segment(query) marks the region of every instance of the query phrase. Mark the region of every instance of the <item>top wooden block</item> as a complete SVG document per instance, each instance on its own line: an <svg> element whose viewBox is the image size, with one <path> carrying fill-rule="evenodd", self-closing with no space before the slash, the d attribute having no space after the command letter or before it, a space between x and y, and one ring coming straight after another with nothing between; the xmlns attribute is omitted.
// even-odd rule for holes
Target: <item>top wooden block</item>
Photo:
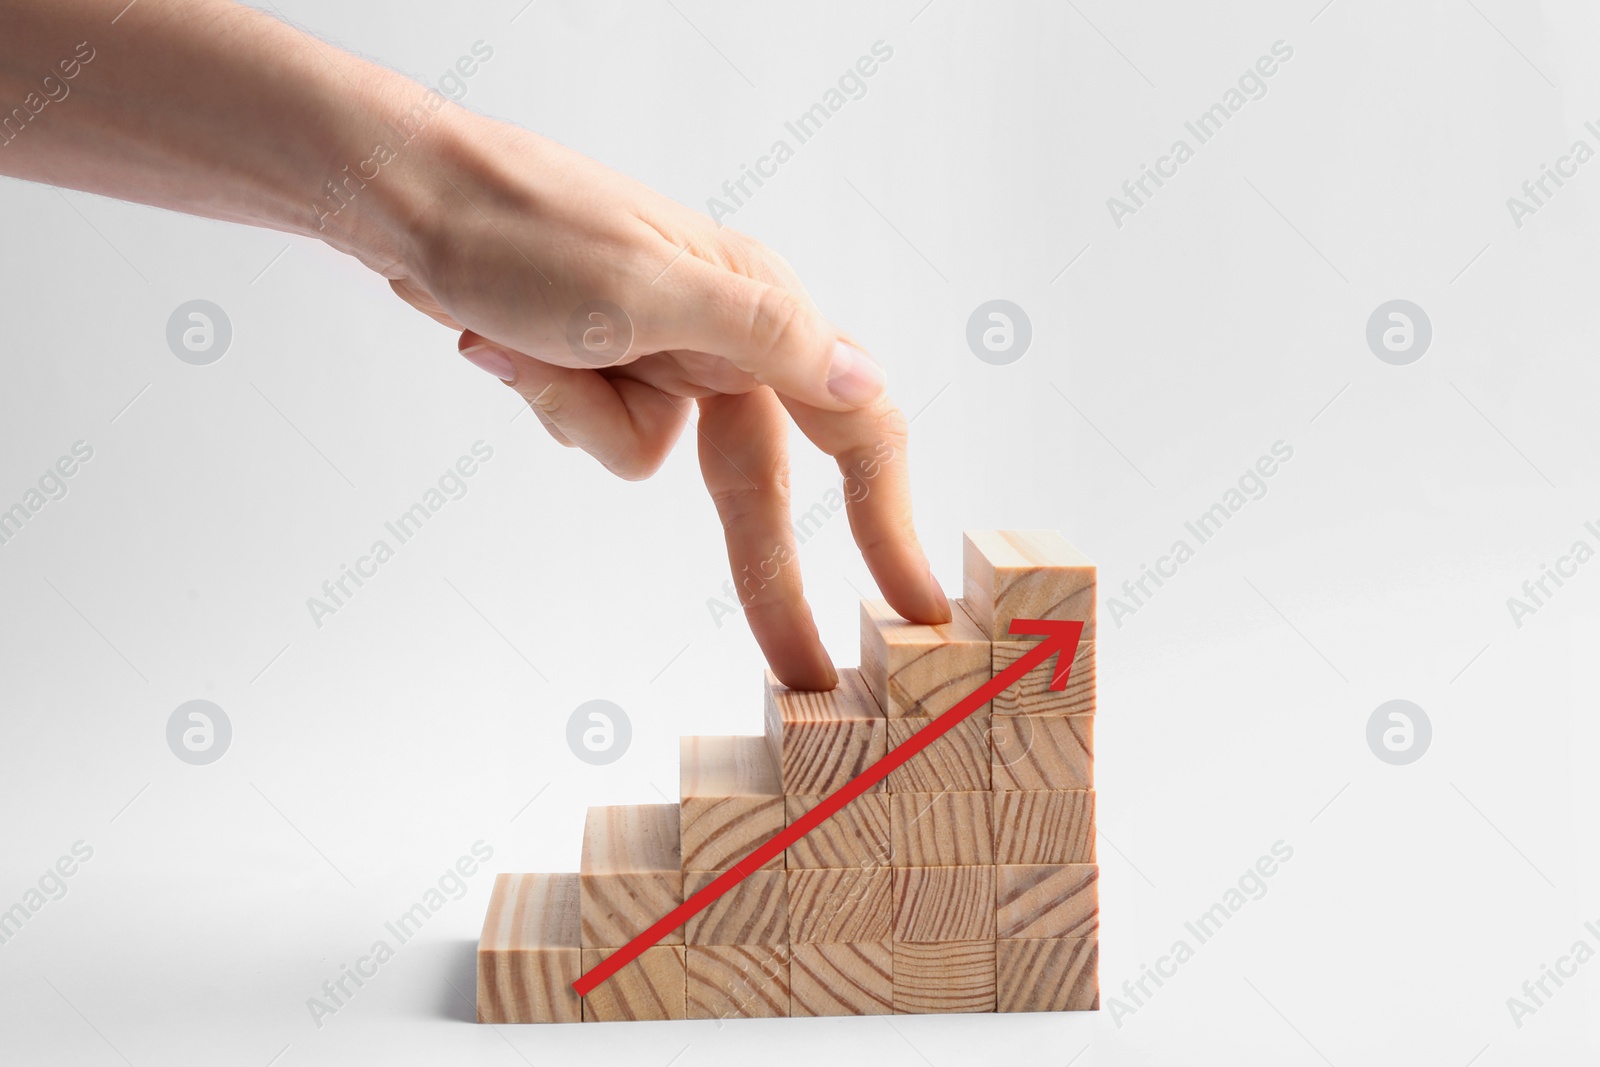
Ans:
<svg viewBox="0 0 1600 1067"><path fill-rule="evenodd" d="M1008 626L1015 618L1084 621L1083 641L1095 638L1096 566L1055 531L977 531L964 534L964 605L976 624L992 640L1012 639Z"/></svg>
<svg viewBox="0 0 1600 1067"><path fill-rule="evenodd" d="M861 601L861 675L889 719L931 717L944 713L989 679L991 647L988 638L955 600L950 602L952 621L939 625L915 624L902 619L884 600ZM987 705L976 713L987 714Z"/></svg>
<svg viewBox="0 0 1600 1067"><path fill-rule="evenodd" d="M782 796L782 785L764 737L753 736L685 736L680 738L680 798L697 798Z"/></svg>
<svg viewBox="0 0 1600 1067"><path fill-rule="evenodd" d="M556 874L517 874L499 873L496 877L479 942L480 951L530 951L579 948L579 875L574 873Z"/></svg>
<svg viewBox="0 0 1600 1067"><path fill-rule="evenodd" d="M652 804L588 808L585 822L580 871L584 875L607 875L681 870L679 831L679 804Z"/></svg>
<svg viewBox="0 0 1600 1067"><path fill-rule="evenodd" d="M856 668L839 670L839 684L830 691L802 691L785 688L769 670L766 675L765 736L778 770L785 795L821 795L839 789L887 753L886 716ZM883 782L878 782L871 791L882 791Z"/></svg>

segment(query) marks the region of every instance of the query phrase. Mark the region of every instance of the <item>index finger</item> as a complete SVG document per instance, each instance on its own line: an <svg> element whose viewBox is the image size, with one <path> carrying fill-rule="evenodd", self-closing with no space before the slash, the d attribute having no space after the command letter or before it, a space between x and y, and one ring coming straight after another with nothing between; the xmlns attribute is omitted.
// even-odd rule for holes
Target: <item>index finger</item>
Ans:
<svg viewBox="0 0 1600 1067"><path fill-rule="evenodd" d="M836 460L843 480L852 535L881 592L892 607L908 621L939 625L951 620L951 603L935 578L914 529L907 458L908 430L904 415L885 397L865 408L845 412L825 411L786 397L782 400L795 422L812 443Z"/></svg>

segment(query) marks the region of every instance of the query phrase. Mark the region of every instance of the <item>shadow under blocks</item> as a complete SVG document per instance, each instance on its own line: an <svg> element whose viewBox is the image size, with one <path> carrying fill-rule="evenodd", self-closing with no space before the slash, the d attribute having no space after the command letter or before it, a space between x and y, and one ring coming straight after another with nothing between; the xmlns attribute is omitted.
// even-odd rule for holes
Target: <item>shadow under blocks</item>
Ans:
<svg viewBox="0 0 1600 1067"><path fill-rule="evenodd" d="M907 623L879 600L861 603L861 667L841 670L839 686L828 692L792 691L766 676L761 735L680 739L680 803L589 808L578 873L498 874L477 950L477 1019L488 1024L969 1012L1098 1010L1098 878L1093 771L1096 568L1055 531L984 531L965 534L963 598L952 602L952 622L937 626ZM1052 690L1053 654L761 867L581 997L572 984L850 781L1034 649L1038 641L1009 633L1013 618L1082 623L1065 688Z"/></svg>

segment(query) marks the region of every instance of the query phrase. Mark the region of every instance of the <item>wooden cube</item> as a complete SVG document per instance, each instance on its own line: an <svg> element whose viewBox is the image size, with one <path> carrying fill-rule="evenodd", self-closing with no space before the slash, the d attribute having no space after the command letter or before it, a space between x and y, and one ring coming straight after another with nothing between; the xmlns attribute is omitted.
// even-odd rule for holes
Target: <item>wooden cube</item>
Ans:
<svg viewBox="0 0 1600 1067"><path fill-rule="evenodd" d="M1008 865L996 867L996 935L1001 938L1075 938L1096 937L1098 933L1098 868L1096 864L1030 865Z"/></svg>
<svg viewBox="0 0 1600 1067"><path fill-rule="evenodd" d="M890 793L892 865L899 867L930 867L984 865L994 863L991 823L991 793L984 791L948 791L937 793Z"/></svg>
<svg viewBox="0 0 1600 1067"><path fill-rule="evenodd" d="M992 939L996 936L995 916L996 886L994 865L981 866L897 867L893 869L894 918L893 939L897 942L935 942Z"/></svg>
<svg viewBox="0 0 1600 1067"><path fill-rule="evenodd" d="M847 943L800 943L790 948L790 1013L794 1016L835 1016L891 1014L893 1010L892 951L889 941Z"/></svg>
<svg viewBox="0 0 1600 1067"><path fill-rule="evenodd" d="M990 641L955 601L951 601L951 622L940 625L914 624L902 619L884 600L861 601L861 675L889 719L932 718L950 708L990 678L991 661ZM986 705L976 714L988 714Z"/></svg>
<svg viewBox="0 0 1600 1067"><path fill-rule="evenodd" d="M884 941L890 939L893 923L893 881L889 867L873 868L786 870L789 910L789 940L791 944Z"/></svg>
<svg viewBox="0 0 1600 1067"><path fill-rule="evenodd" d="M996 713L992 717L992 782L994 790L1079 790L1093 788L1093 716L1004 715Z"/></svg>
<svg viewBox="0 0 1600 1067"><path fill-rule="evenodd" d="M994 697L991 706L994 712L1005 714L1024 714L1049 716L1090 715L1096 712L1095 655L1096 642L1084 638L1078 643L1065 688L1059 691L1049 690L1056 663L1057 656L1048 657ZM1036 641L994 641L992 654L993 672L996 676L1014 664L1036 646Z"/></svg>
<svg viewBox="0 0 1600 1067"><path fill-rule="evenodd" d="M840 670L838 687L826 692L795 691L782 685L767 671L765 711L765 734L785 795L824 795L839 789L886 754L886 735L884 714L856 669ZM881 791L881 782L872 787Z"/></svg>
<svg viewBox="0 0 1600 1067"><path fill-rule="evenodd" d="M1042 939L1002 939L997 942L997 1012L1083 1011L1099 1010L1097 957L1098 941L1092 937Z"/></svg>
<svg viewBox="0 0 1600 1067"><path fill-rule="evenodd" d="M961 790L989 790L992 785L991 715L974 712L887 776L884 783L887 792L936 792L942 789ZM888 719L887 726L887 744L890 751L910 740L916 732L928 725L931 720L919 718Z"/></svg>
<svg viewBox="0 0 1600 1067"><path fill-rule="evenodd" d="M601 1022L682 1019L686 1017L686 951L683 945L657 945L648 948L583 998L583 1022ZM585 948L582 955L585 972L594 968L608 955L607 951Z"/></svg>
<svg viewBox="0 0 1600 1067"><path fill-rule="evenodd" d="M889 865L892 852L888 793L868 792L858 797L787 849L785 853L787 868L792 869L839 868L859 868ZM786 796L785 801L786 825L790 824L823 800L822 796Z"/></svg>
<svg viewBox="0 0 1600 1067"><path fill-rule="evenodd" d="M1018 790L993 792L994 860L997 864L1070 864L1095 862L1095 794L1093 790Z"/></svg>
<svg viewBox="0 0 1600 1067"><path fill-rule="evenodd" d="M978 531L965 534L963 604L981 631L994 641L1015 639L1008 629L1013 619L1083 620L1082 640L1095 639L1096 567L1056 531Z"/></svg>
<svg viewBox="0 0 1600 1067"><path fill-rule="evenodd" d="M897 943L892 944L893 1006L896 1013L992 1012L996 1005L996 941L988 938L934 943Z"/></svg>
<svg viewBox="0 0 1600 1067"><path fill-rule="evenodd" d="M785 872L781 870L756 870L688 920L684 933L685 942L690 945L744 946L786 942L788 930L788 915ZM713 872L689 872L684 875L686 899L710 884L718 875Z"/></svg>
<svg viewBox="0 0 1600 1067"><path fill-rule="evenodd" d="M582 1019L581 1000L572 985L582 974L578 874L500 874L496 876L477 951L477 1019L484 1023L533 1023L578 1022Z"/></svg>
<svg viewBox="0 0 1600 1067"><path fill-rule="evenodd" d="M683 902L683 878L681 873L679 807L675 804L590 807L586 817L580 870L582 947L603 949L623 946ZM683 944L681 929L662 938L662 944Z"/></svg>
<svg viewBox="0 0 1600 1067"><path fill-rule="evenodd" d="M730 946L702 946L691 944L687 947L687 1017L691 1019L753 1018L787 1017L790 1013L790 951L786 943Z"/></svg>
<svg viewBox="0 0 1600 1067"><path fill-rule="evenodd" d="M784 823L783 789L765 737L759 736L680 737L680 834L683 871L722 871L782 830ZM782 855L767 862L765 868L783 869Z"/></svg>

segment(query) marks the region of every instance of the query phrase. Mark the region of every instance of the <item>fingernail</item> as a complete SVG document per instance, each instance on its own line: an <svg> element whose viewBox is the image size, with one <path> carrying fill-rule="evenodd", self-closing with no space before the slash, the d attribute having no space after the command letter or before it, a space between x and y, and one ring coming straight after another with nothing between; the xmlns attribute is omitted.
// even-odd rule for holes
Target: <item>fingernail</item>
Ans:
<svg viewBox="0 0 1600 1067"><path fill-rule="evenodd" d="M835 346L827 382L830 393L841 402L856 407L863 406L878 398L885 390L886 373L882 367L861 350L840 340Z"/></svg>
<svg viewBox="0 0 1600 1067"><path fill-rule="evenodd" d="M461 355L474 365L508 383L513 382L516 377L516 370L509 356L498 349L488 345L476 345L459 351Z"/></svg>

